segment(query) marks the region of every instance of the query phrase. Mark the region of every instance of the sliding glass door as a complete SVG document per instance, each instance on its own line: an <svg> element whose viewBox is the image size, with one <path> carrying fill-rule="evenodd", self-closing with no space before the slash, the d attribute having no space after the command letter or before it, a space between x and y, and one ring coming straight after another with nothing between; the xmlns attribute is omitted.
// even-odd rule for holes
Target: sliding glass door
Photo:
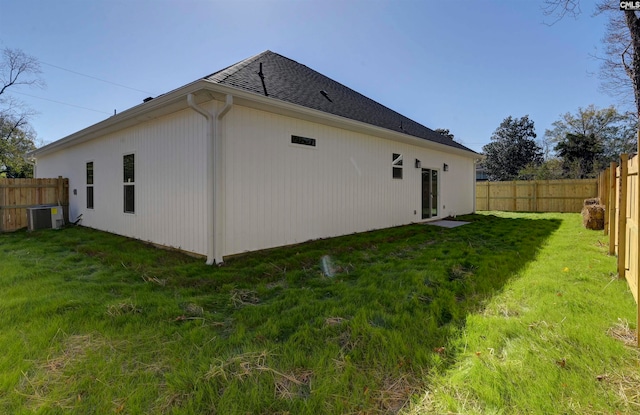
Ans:
<svg viewBox="0 0 640 415"><path fill-rule="evenodd" d="M431 169L422 169L422 219L426 219L438 216L438 171Z"/></svg>

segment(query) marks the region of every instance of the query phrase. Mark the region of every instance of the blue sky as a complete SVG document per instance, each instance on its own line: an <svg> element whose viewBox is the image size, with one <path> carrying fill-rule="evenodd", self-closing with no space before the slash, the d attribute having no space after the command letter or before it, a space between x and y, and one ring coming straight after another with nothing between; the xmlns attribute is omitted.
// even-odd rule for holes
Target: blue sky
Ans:
<svg viewBox="0 0 640 415"><path fill-rule="evenodd" d="M458 141L477 151L490 141L491 134L505 117L529 115L534 122L539 140L561 114L594 104L602 108L618 102L600 91L599 62L591 56L600 52L607 16L592 16L596 2L582 0L583 13L578 19L566 18L552 26L545 25L540 0L393 0L224 0L0 0L3 18L0 27L0 47L19 48L41 60L46 89L15 88L16 96L39 113L31 120L40 144L52 142L140 103L145 97L159 95L268 49L299 62L431 128L449 128ZM69 70L136 89L125 88L76 74Z"/></svg>

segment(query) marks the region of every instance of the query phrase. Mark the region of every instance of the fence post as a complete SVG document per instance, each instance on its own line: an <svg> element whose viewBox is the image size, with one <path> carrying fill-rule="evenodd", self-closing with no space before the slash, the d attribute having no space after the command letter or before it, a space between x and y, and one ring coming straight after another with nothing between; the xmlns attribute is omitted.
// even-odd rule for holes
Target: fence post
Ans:
<svg viewBox="0 0 640 415"><path fill-rule="evenodd" d="M626 248L627 220L627 200L628 188L627 184L628 176L628 154L621 154L620 159L620 190L618 216L618 272L619 278L625 278L626 260L627 253Z"/></svg>
<svg viewBox="0 0 640 415"><path fill-rule="evenodd" d="M2 180L4 180L0 178L0 233L4 232L3 231L4 218L5 208L4 210L5 202L5 189L3 185L2 184Z"/></svg>
<svg viewBox="0 0 640 415"><path fill-rule="evenodd" d="M490 211L490 181L487 181L486 191L487 197L487 211Z"/></svg>
<svg viewBox="0 0 640 415"><path fill-rule="evenodd" d="M640 270L638 267L640 264L638 252L635 252L635 275L631 277L635 278L636 291L636 312L637 318L636 323L636 332L637 346L640 347L640 293L639 274ZM635 201L631 201L636 203L635 210L636 217L635 218L636 230L635 234L636 242L635 246L637 250L640 249L640 244L638 240L639 236L638 232L640 229L640 195L638 192L640 189L640 167L639 165L638 174L635 179L636 186L634 192ZM640 128L637 133L637 139L640 140ZM640 161L640 152L636 157L636 161ZM637 140L638 150L640 150L640 141Z"/></svg>
<svg viewBox="0 0 640 415"><path fill-rule="evenodd" d="M609 186L610 168L606 168L602 175L603 180L602 189L601 200L601 204L605 205L604 228L604 234L605 236L609 234L609 211L610 207L609 200Z"/></svg>
<svg viewBox="0 0 640 415"><path fill-rule="evenodd" d="M537 191L538 185L537 187L538 182L534 180L533 185L533 204L532 208L534 212L538 212L537 203Z"/></svg>
<svg viewBox="0 0 640 415"><path fill-rule="evenodd" d="M63 178L62 176L58 176L56 184L56 204L62 205L62 202L64 191L64 183Z"/></svg>
<svg viewBox="0 0 640 415"><path fill-rule="evenodd" d="M617 162L611 162L610 167L609 195L609 210L608 214L609 222L609 255L615 255L615 214L616 198L615 200L616 192L616 176Z"/></svg>

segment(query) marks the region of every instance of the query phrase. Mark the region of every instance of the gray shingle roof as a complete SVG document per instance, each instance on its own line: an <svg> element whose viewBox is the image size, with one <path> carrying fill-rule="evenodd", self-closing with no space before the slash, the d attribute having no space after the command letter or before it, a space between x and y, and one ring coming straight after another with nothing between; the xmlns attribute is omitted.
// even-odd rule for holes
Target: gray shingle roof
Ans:
<svg viewBox="0 0 640 415"><path fill-rule="evenodd" d="M265 90L270 98L277 99L343 117L439 143L452 147L473 152L474 151L374 101L351 89L297 62L271 51L265 51L203 78L217 83L234 87L265 96ZM259 72L261 63L264 80L264 86Z"/></svg>

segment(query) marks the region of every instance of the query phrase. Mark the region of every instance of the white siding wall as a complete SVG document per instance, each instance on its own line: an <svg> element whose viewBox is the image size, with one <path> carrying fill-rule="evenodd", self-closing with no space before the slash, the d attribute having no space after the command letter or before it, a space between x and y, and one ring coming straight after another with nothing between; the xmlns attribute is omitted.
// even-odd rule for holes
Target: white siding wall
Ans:
<svg viewBox="0 0 640 415"><path fill-rule="evenodd" d="M221 129L224 139L226 193L224 219L224 256L232 254L421 221L421 170L414 167L415 158L420 159L423 167L439 170L439 217L473 212L474 159L449 154L235 105L223 120ZM83 225L204 255L207 251L206 220L206 121L191 108L42 157L38 160L37 177L68 177L70 182L70 220L83 214ZM135 153L135 214L123 214L123 175L122 156ZM94 161L94 210L86 209L85 165L89 161ZM392 179L392 153L401 153L404 159L403 180ZM316 139L316 148L290 144L292 134ZM449 172L442 171L443 163L449 164Z"/></svg>
<svg viewBox="0 0 640 415"><path fill-rule="evenodd" d="M206 123L200 115L191 110L186 110L42 157L38 160L37 177L68 177L70 189L70 221L83 214L82 225L201 254L206 254L206 202L205 198L206 168ZM135 153L135 214L123 213L123 154ZM94 161L94 209L86 209L86 183L85 166L88 161ZM78 195L73 194L75 188Z"/></svg>
<svg viewBox="0 0 640 415"><path fill-rule="evenodd" d="M415 158L421 160L422 168L438 169L440 178L439 217L473 212L473 159L448 154L313 123L238 106L234 106L224 119L226 170L225 255L301 242L311 239L341 235L421 221L421 170L414 167ZM401 153L404 159L403 180L392 179L392 153ZM317 139L315 148L290 144L291 134ZM449 171L443 172L443 163L449 164Z"/></svg>

